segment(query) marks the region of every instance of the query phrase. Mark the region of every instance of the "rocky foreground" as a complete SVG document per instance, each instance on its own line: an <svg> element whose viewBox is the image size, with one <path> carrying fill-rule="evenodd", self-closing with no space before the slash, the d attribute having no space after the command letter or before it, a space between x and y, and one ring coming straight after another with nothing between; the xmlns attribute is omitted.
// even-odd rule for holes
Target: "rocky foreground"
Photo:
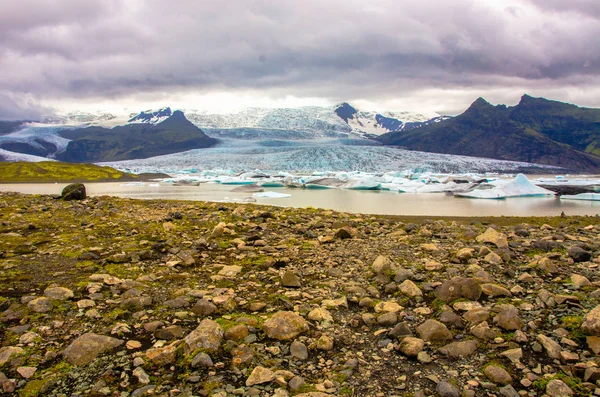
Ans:
<svg viewBox="0 0 600 397"><path fill-rule="evenodd" d="M432 220L365 216L328 211L211 203L140 201L103 197L72 201L4 193L0 195L0 388L7 395L34 396L375 396L542 396L600 395L600 276L600 228L596 218L560 218Z"/></svg>

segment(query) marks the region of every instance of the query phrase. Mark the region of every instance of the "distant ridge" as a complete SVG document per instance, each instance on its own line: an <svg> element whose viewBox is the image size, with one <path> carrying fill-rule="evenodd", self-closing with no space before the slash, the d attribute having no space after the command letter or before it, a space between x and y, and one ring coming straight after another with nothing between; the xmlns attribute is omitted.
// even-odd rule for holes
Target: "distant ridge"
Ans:
<svg viewBox="0 0 600 397"><path fill-rule="evenodd" d="M381 143L410 149L431 152L493 158L494 159L531 162L561 167L574 171L600 171L600 109L583 108L570 104L524 95L517 106L509 107L503 105L493 106L484 99L479 97L462 115L408 131L396 131L385 134L377 138Z"/></svg>
<svg viewBox="0 0 600 397"><path fill-rule="evenodd" d="M180 110L172 112L167 108L159 115L149 115L143 112L135 118L137 122L115 127L111 129L100 127L91 127L59 131L60 136L71 140L68 144L65 151L55 156L59 160L70 162L91 162L114 161L144 158L209 147L216 144L217 140L209 137L200 129L191 123Z"/></svg>

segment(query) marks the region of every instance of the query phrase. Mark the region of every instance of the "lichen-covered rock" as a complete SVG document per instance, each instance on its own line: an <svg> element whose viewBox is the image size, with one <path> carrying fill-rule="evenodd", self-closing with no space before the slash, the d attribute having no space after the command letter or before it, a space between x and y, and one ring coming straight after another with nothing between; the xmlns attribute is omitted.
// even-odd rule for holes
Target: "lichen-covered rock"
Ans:
<svg viewBox="0 0 600 397"><path fill-rule="evenodd" d="M49 287L44 290L44 294L47 298L61 301L70 299L74 297L73 291L67 288L61 287Z"/></svg>
<svg viewBox="0 0 600 397"><path fill-rule="evenodd" d="M488 228L484 233L476 237L477 242L484 243L490 243L495 245L499 248L508 248L508 243L507 239L505 235L496 231L496 230L492 228Z"/></svg>
<svg viewBox="0 0 600 397"><path fill-rule="evenodd" d="M263 328L268 337L271 338L281 340L289 340L304 332L308 331L309 327L306 321L296 313L287 311L282 311L275 314L263 324Z"/></svg>
<svg viewBox="0 0 600 397"><path fill-rule="evenodd" d="M581 326L582 330L593 336L600 336L600 305L598 305L588 313L585 317L584 321Z"/></svg>
<svg viewBox="0 0 600 397"><path fill-rule="evenodd" d="M8 346L6 347L1 347L0 350L0 366L2 366L11 360L11 359L24 353L24 351L22 348L13 346Z"/></svg>
<svg viewBox="0 0 600 397"><path fill-rule="evenodd" d="M61 198L66 201L77 200L84 200L86 197L86 189L84 185L80 183L68 184L63 190L62 189Z"/></svg>
<svg viewBox="0 0 600 397"><path fill-rule="evenodd" d="M419 335L423 340L428 341L442 341L452 339L452 334L447 328L444 324L436 320L430 319L417 327L416 330Z"/></svg>
<svg viewBox="0 0 600 397"><path fill-rule="evenodd" d="M450 302L462 298L473 301L477 301L480 297L482 293L482 288L475 280L471 278L456 277L449 280L444 281L437 292L438 299L439 299L445 302Z"/></svg>
<svg viewBox="0 0 600 397"><path fill-rule="evenodd" d="M245 384L248 387L260 384L272 382L275 378L275 373L269 369L265 368L261 366L256 366L253 370L249 377L247 379Z"/></svg>
<svg viewBox="0 0 600 397"><path fill-rule="evenodd" d="M116 349L124 343L124 341L119 339L92 333L88 333L79 337L75 340L64 350L63 355L68 362L73 365L83 366L91 362L102 353Z"/></svg>
<svg viewBox="0 0 600 397"><path fill-rule="evenodd" d="M219 349L224 336L224 332L222 327L214 321L209 319L205 319L199 324L197 328L185 337L183 347L185 354L189 354L197 349L203 349L208 352L217 352Z"/></svg>

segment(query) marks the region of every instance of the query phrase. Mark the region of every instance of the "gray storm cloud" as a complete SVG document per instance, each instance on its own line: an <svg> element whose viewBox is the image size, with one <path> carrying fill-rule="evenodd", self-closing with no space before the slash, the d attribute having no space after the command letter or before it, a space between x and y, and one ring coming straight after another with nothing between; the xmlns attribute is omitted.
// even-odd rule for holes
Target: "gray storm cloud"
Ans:
<svg viewBox="0 0 600 397"><path fill-rule="evenodd" d="M338 100L351 96L368 100L405 95L410 96L429 89L464 90L475 88L492 90L509 86L553 90L565 86L565 99L581 91L600 75L599 8L596 1L585 1L523 0L506 1L440 0L421 1L305 0L301 1L241 0L215 1L180 0L175 2L155 1L8 0L0 4L0 91L43 98L116 98L132 94L170 91L197 92L221 90L260 89L271 93L310 96Z"/></svg>

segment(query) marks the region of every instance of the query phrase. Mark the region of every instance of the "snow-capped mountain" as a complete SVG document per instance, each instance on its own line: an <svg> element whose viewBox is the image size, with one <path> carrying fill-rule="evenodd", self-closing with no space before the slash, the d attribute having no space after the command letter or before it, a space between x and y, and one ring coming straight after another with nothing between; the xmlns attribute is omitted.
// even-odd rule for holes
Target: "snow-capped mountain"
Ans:
<svg viewBox="0 0 600 397"><path fill-rule="evenodd" d="M170 107L167 107L156 110L149 110L143 111L136 115L132 115L132 117L128 120L128 124L132 124L141 123L151 124L155 125L160 123L172 116L172 112Z"/></svg>
<svg viewBox="0 0 600 397"><path fill-rule="evenodd" d="M355 132L366 134L379 135L390 132L409 130L440 121L446 119L447 117L431 114L427 115L419 113L405 112L383 112L382 114L370 111L359 111L351 105L347 103L343 103L335 107L334 112L341 119Z"/></svg>
<svg viewBox="0 0 600 397"><path fill-rule="evenodd" d="M295 108L247 108L234 113L220 114L214 114L193 110L186 110L186 114L191 121L210 135L221 137L240 138L277 138L278 132L285 135L280 138L293 139L295 134L297 139L329 137L360 137L378 135L393 131L407 130L439 121L444 118L436 114L424 114L408 112L387 112L379 113L371 111L360 111L346 102L333 107L320 107L314 106Z"/></svg>
<svg viewBox="0 0 600 397"><path fill-rule="evenodd" d="M48 124L82 125L97 124L107 124L119 123L118 116L105 112L89 113L91 112L79 112L75 111L64 114L59 114L49 117L44 118L41 122Z"/></svg>
<svg viewBox="0 0 600 397"><path fill-rule="evenodd" d="M212 113L200 110L184 109L186 116L191 122L211 136L218 138L261 139L290 139L374 137L389 132L408 130L439 121L445 118L434 113L390 112L361 111L346 102L338 105L329 107L311 106L296 108L246 108L232 113ZM92 113L86 112L72 112L56 116L44 121L74 126L80 125L111 127L128 124L158 124L169 118L173 113L170 107L164 107L156 110L150 110L124 115L119 115L103 112Z"/></svg>

